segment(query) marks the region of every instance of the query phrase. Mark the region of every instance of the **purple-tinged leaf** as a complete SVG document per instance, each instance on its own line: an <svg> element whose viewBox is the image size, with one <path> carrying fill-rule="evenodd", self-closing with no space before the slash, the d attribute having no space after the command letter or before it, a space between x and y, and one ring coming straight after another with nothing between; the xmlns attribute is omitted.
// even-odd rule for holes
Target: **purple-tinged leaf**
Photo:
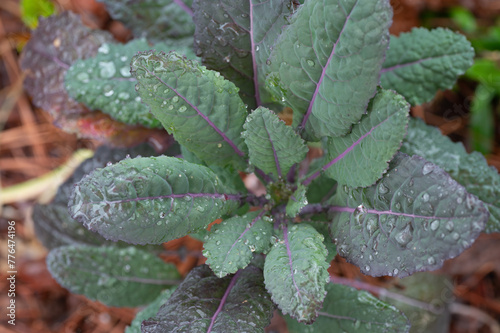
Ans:
<svg viewBox="0 0 500 333"><path fill-rule="evenodd" d="M81 180L75 187L69 203L69 210L73 218L82 223L90 230L95 230L107 239L124 241L135 244L158 244L205 229L211 222L237 208L239 196L228 190L221 184L218 178L210 169L171 157L161 156L158 157L127 159L103 169L98 169Z"/></svg>
<svg viewBox="0 0 500 333"><path fill-rule="evenodd" d="M66 72L73 62L79 59L84 59L94 56L103 43L112 41L111 35L105 32L92 30L83 25L79 17L68 11L59 15L40 20L39 27L34 31L30 40L24 48L21 61L21 67L27 74L24 84L26 90L33 99L34 105L43 109L51 115L57 125L67 132L76 134L82 138L95 139L104 143L119 147L127 147L136 145L147 140L152 136L156 136L161 141L165 140L166 132L155 130L151 130L138 126L128 126L113 120L108 116L98 111L92 112L82 104L76 102L69 97L64 86L64 79Z"/></svg>
<svg viewBox="0 0 500 333"><path fill-rule="evenodd" d="M266 173L271 173L277 177L284 178L294 164L299 163L304 159L307 153L308 149L303 139L281 120L275 113L264 107L259 107L248 116L244 126L245 131L242 135L248 147L250 162Z"/></svg>
<svg viewBox="0 0 500 333"><path fill-rule="evenodd" d="M246 267L252 260L254 253L261 253L267 251L271 245L270 241L273 231L272 224L267 221L263 218L265 211L259 212L252 212L242 216L234 216L226 220L219 224L213 225L210 232L205 238L203 254L207 259L206 263L210 266L213 272L219 277L223 277Z"/></svg>
<svg viewBox="0 0 500 333"><path fill-rule="evenodd" d="M282 232L281 239L277 240L266 257L264 269L264 275L266 287L274 301L284 314L289 314L300 322L311 323L315 320L321 307L326 294L325 287L329 280L329 275L327 271L329 265L326 261L328 253L323 243L324 237L311 226L302 223L289 227L285 226Z"/></svg>
<svg viewBox="0 0 500 333"><path fill-rule="evenodd" d="M462 143L453 143L449 137L442 135L439 129L425 124L422 120L413 118L410 121L407 138L403 141L403 145L401 151L408 154L416 154L439 166L449 173L451 177L464 186L468 192L477 196L486 206L491 215L484 231L487 233L500 232L500 176L497 169L488 165L487 161L481 153L477 152L468 153Z"/></svg>
<svg viewBox="0 0 500 333"><path fill-rule="evenodd" d="M137 54L132 60L131 67L132 74L138 81L136 88L143 102L150 106L151 111L167 130L174 135L175 139L198 157L209 165L225 166L231 164L240 169L244 169L246 165L246 146L241 135L243 124L247 115L247 109L237 94L238 88L231 82L226 80L217 72L208 70L194 61L189 60L173 52L167 53L150 51Z"/></svg>
<svg viewBox="0 0 500 333"><path fill-rule="evenodd" d="M442 266L444 260L455 257L471 245L485 227L489 214L484 204L473 195L466 192L465 188L452 179L444 170L418 156L410 157L399 152L390 164L389 171L372 187L351 189L346 186L339 190L331 203L330 213L332 220L331 227L331 236L335 240L339 254L359 267L363 273L374 276L386 275L404 277L418 271L435 270Z"/></svg>
<svg viewBox="0 0 500 333"><path fill-rule="evenodd" d="M334 179L341 185L346 185L350 187L366 187L374 184L388 168L388 164L400 147L406 133L408 122L409 105L402 96L392 91L380 90L371 102L368 108L368 114L363 116L359 124L354 125L351 133L343 137L329 137L326 146L328 163L323 168L326 175Z"/></svg>
<svg viewBox="0 0 500 333"><path fill-rule="evenodd" d="M195 38L195 48L197 55L202 56L202 62L209 68L217 71L240 88L240 95L244 101L251 109L271 101L269 94L263 89L265 76L262 70L270 54L271 48L281 31L281 27L286 23L285 17L291 14L292 6L289 0L274 0L270 1L256 0L233 1L227 0L208 1L204 0L195 0L193 4L196 27Z"/></svg>
<svg viewBox="0 0 500 333"><path fill-rule="evenodd" d="M143 322L142 327L142 333L185 332L202 332L206 333L225 332L237 332L262 333L265 327L269 324L275 307L265 289L261 270L254 266L250 266L243 270L238 271L235 275L226 277L221 279L216 277L208 266L204 265L193 269L164 305L160 309L155 317ZM192 299L195 294L197 299Z"/></svg>
<svg viewBox="0 0 500 333"><path fill-rule="evenodd" d="M41 19L39 25L24 48L21 60L21 68L26 71L27 76L24 82L24 86L28 94L32 96L34 104L48 112L56 121L68 114L78 114L88 112L82 104L76 102L69 98L64 87L64 76L67 70L74 61L94 56L97 52L100 45L113 40L109 33L90 29L83 25L79 16L71 12L67 11L61 14Z"/></svg>
<svg viewBox="0 0 500 333"><path fill-rule="evenodd" d="M162 291L159 295L154 301L147 305L147 307L138 312L129 326L126 327L124 333L141 333L141 327L143 321L148 319L156 314L161 306L170 298L172 294L175 290L175 288L170 288L172 289L167 289Z"/></svg>
<svg viewBox="0 0 500 333"><path fill-rule="evenodd" d="M326 288L328 293L325 299L323 307L315 323L308 325L301 324L287 316L285 318L289 333L310 333L339 332L374 333L408 333L411 325L405 315L400 312L397 308L378 299L366 291L360 291L344 285L329 283Z"/></svg>
<svg viewBox="0 0 500 333"><path fill-rule="evenodd" d="M366 111L369 100L375 95L385 54L389 41L389 28L392 17L392 9L388 0L309 0L299 7L291 19L290 25L286 26L273 49L269 62L267 86L274 95L294 111L294 125L304 130L305 139L318 141L322 136L342 136L349 132L352 125L357 122Z"/></svg>
<svg viewBox="0 0 500 333"><path fill-rule="evenodd" d="M133 247L121 248L110 246L106 247L84 246L64 246L52 250L47 257L47 266L52 275L63 287L67 288L73 293L82 294L90 299L99 301L109 306L122 306L133 307L146 304L154 300L157 294L167 287L178 283L180 275L174 265L165 263L161 259L150 253Z"/></svg>

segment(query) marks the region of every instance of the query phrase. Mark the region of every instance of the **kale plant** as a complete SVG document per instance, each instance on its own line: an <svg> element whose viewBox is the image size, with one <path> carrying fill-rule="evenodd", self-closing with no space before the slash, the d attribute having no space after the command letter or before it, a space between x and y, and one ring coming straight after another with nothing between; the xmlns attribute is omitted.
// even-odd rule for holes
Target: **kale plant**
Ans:
<svg viewBox="0 0 500 333"><path fill-rule="evenodd" d="M154 1L104 0L112 16L127 23L137 38L126 44L115 43L107 34L84 27L75 15L66 13L42 21L39 30L44 33L26 45L22 66L29 70L27 86L36 104L76 124L98 111L122 125L111 142L122 146L140 142L133 133L151 133L164 127L180 146L180 152L169 153L183 158L126 150L101 151L62 187L54 204L35 208L35 219L50 248L48 266L57 281L70 290L118 307L152 304L139 314L129 331L158 332L263 332L277 307L286 316L290 332L409 332L409 320L395 307L348 286L331 282L327 269L337 252L367 275L405 277L417 272L435 270L470 246L482 231L497 232L500 227L499 176L478 153L468 154L461 144L456 144L422 121L408 118L410 106L430 101L438 89L449 89L472 63L474 53L466 38L447 29L415 29L398 37L388 35L393 13L388 0L308 0L301 3L283 0ZM202 240L207 264L193 269L174 292L159 292L176 284L180 276L156 256L161 250L157 245L189 234ZM267 189L265 196L257 196L245 189L239 173L255 173ZM293 124L289 127L278 116L285 106L293 111ZM305 157L311 146L322 146L323 156L312 160ZM60 208L69 200L69 213ZM219 217L223 222L206 228Z"/></svg>

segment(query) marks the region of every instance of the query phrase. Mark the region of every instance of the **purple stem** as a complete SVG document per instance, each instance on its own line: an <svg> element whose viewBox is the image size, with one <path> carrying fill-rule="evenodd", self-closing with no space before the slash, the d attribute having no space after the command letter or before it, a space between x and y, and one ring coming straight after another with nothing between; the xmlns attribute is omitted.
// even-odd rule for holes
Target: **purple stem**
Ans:
<svg viewBox="0 0 500 333"><path fill-rule="evenodd" d="M269 183L273 182L273 179L268 175L264 173L261 169L255 168L254 172L258 175L263 178L263 180Z"/></svg>
<svg viewBox="0 0 500 333"><path fill-rule="evenodd" d="M297 164L294 164L290 169L286 177L288 182L291 183L295 183L295 177L297 166Z"/></svg>
<svg viewBox="0 0 500 333"><path fill-rule="evenodd" d="M291 253L290 246L288 239L288 228L286 224L284 224L283 227L284 240L286 247L287 253L289 260L290 271L291 275L290 275L294 286L298 294L300 300L302 300L302 297L301 292L298 287L296 283L294 278L293 267L292 257Z"/></svg>
<svg viewBox="0 0 500 333"><path fill-rule="evenodd" d="M193 10L188 6L181 0L173 0L173 2L177 4L179 6L188 14L192 17L194 16Z"/></svg>
<svg viewBox="0 0 500 333"><path fill-rule="evenodd" d="M220 130L213 122L194 105L183 96L174 88L169 85L156 75L156 73L150 71L146 68L144 69L147 71L155 77L163 84L169 88L173 91L181 98L191 107L196 111L198 115L204 119L209 125L211 127L232 147L239 156L245 156L245 154L227 137L225 133Z"/></svg>
<svg viewBox="0 0 500 333"><path fill-rule="evenodd" d="M300 211L300 215L314 214L318 214L322 213L326 211L331 207L329 206L324 206L320 204L311 204L306 206Z"/></svg>
<svg viewBox="0 0 500 333"><path fill-rule="evenodd" d="M250 24L250 30L249 35L250 33L251 49L252 60L253 74L253 79L255 94L256 105L259 106L261 105L261 101L258 80L258 69L255 52L255 48L256 46L254 40L254 27L253 6L253 2L249 0L250 4L250 10L249 14Z"/></svg>
<svg viewBox="0 0 500 333"><path fill-rule="evenodd" d="M315 173L303 181L303 185L307 186L308 185L324 171L342 159L368 136L378 127L387 121L390 118L386 119L370 129L370 131L364 134L343 152Z"/></svg>
<svg viewBox="0 0 500 333"><path fill-rule="evenodd" d="M228 297L238 278L242 271L240 269L233 277L230 282L222 298L218 308L212 317L210 325L207 331L207 333L211 333L217 317L222 310Z"/></svg>
<svg viewBox="0 0 500 333"><path fill-rule="evenodd" d="M320 88L323 80L326 75L326 71L329 65L335 54L336 48L345 29L348 21L358 2L356 1L350 13L346 18L342 29L339 34L338 38L333 47L332 51L327 61L327 62L323 68L320 78L316 86L316 88L311 100L309 106L300 126L301 128L305 128L306 122L307 124L308 119L312 112L312 108L314 104L315 100L319 93Z"/></svg>

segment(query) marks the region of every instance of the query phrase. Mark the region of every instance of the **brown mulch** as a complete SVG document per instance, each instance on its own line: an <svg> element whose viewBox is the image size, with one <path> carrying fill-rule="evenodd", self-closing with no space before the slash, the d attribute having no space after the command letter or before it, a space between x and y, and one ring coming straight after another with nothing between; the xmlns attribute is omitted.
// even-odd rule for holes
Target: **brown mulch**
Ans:
<svg viewBox="0 0 500 333"><path fill-rule="evenodd" d="M16 279L16 327L4 324L5 317L0 319L0 332L122 332L134 317L137 309L110 308L81 296L71 294L57 284L46 269L45 262L46 251L35 238L30 214L34 200L3 204L0 200L0 242L2 257L0 264L0 302L2 309L7 299L6 261L4 254L6 247L7 221L16 220L16 261L18 273ZM95 148L96 143L88 140L80 140L52 125L52 119L42 110L34 108L22 87L23 74L18 65L19 49L29 38L30 32L20 20L19 0L0 0L0 198L1 189L42 176L64 163L78 148ZM453 294L457 302L467 307L458 309L453 317L451 332L491 332L490 328L467 314L467 308L476 314L485 314L500 322L500 234L481 236L472 247L457 258L447 262L441 272L452 276L454 283ZM456 91L440 92L434 101L426 105L413 108L412 114L440 128L444 134L449 135L455 140L467 143L468 131L468 111L465 100L473 95L474 88L470 82L460 81ZM395 18L391 33L398 34L420 24L419 14L425 11L442 12L454 5L462 5L472 10L480 22L491 25L500 14L500 1L482 0L394 0ZM81 13L85 23L92 27L110 30L119 40L127 40L131 34L119 23L111 20L102 4L88 0L57 0L58 7ZM202 243L186 237L165 244L164 260L175 263L183 276L193 267L204 262L199 253ZM357 268L337 257L330 271L335 274L383 286L389 279L376 279L362 275ZM500 169L500 141L497 136L493 155L486 156L490 164ZM277 318L269 331L284 333L283 326ZM451 24L445 19L437 19L431 24L440 25ZM181 258L176 251L182 246L187 252ZM454 110L453 117L444 117L445 110Z"/></svg>

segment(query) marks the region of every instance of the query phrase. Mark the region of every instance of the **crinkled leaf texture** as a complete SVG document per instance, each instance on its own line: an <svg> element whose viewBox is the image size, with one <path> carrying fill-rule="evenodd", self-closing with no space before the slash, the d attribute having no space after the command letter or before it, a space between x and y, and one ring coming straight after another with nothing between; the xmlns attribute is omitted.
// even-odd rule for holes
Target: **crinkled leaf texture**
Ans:
<svg viewBox="0 0 500 333"><path fill-rule="evenodd" d="M434 270L442 266L444 260L455 257L471 245L483 229L488 219L489 214L483 203L473 195L466 192L465 188L452 179L444 170L418 156L411 157L399 152L390 165L389 171L372 187L351 189L346 186L337 192L332 201L333 205L330 209L331 219L331 236L335 240L339 254L359 267L363 273L374 276L386 275L404 277L418 271Z"/></svg>
<svg viewBox="0 0 500 333"><path fill-rule="evenodd" d="M135 37L144 37L153 42L159 42L171 38L178 38L192 36L194 32L194 25L192 18L193 13L191 7L192 0L98 0L105 3L106 7L112 18L122 22L131 29Z"/></svg>
<svg viewBox="0 0 500 333"><path fill-rule="evenodd" d="M250 162L257 167L266 173L271 173L276 176L281 178L286 176L288 172L293 165L302 161L306 156L308 149L304 141L299 135L295 133L291 127L286 125L275 113L264 107L259 107L248 116L244 126L245 131L242 135L248 147Z"/></svg>
<svg viewBox="0 0 500 333"><path fill-rule="evenodd" d="M199 333L236 332L261 333L270 322L275 307L265 289L261 270L254 266L249 266L235 274L221 279L216 277L208 266L202 265L192 270L170 298L160 309L155 317L143 322L142 333L184 332ZM197 299L192 299L195 294Z"/></svg>
<svg viewBox="0 0 500 333"><path fill-rule="evenodd" d="M301 5L291 19L291 24L285 27L271 53L267 86L278 99L294 110L294 125L306 130L304 134L307 139L316 141L323 136L341 136L346 134L365 112L370 99L375 95L385 54L389 41L388 29L392 21L392 9L388 0L310 0Z"/></svg>
<svg viewBox="0 0 500 333"><path fill-rule="evenodd" d="M218 277L223 277L229 274L233 274L239 269L243 269L251 262L254 253L261 253L266 251L271 247L270 239L273 233L273 228L271 223L263 219L263 212L252 212L242 216L235 216L228 219L219 224L213 225L209 234L205 238L203 255L207 258L206 262Z"/></svg>
<svg viewBox="0 0 500 333"><path fill-rule="evenodd" d="M442 275L421 272L397 281L397 287L393 287L388 291L397 293L414 300L420 301L420 308L407 302L397 301L397 298L386 297L385 301L395 306L407 316L411 323L410 333L418 333L425 332L434 333L448 332L451 319L451 315L449 305L454 300L453 293L454 285L449 279Z"/></svg>
<svg viewBox="0 0 500 333"><path fill-rule="evenodd" d="M196 22L195 47L197 55L201 56L203 64L209 68L217 71L240 88L240 95L246 104L252 109L260 105L264 101L271 102L269 94L263 89L265 76L262 70L268 58L274 43L281 31L282 26L286 23L285 17L291 14L292 8L290 1L284 0L265 1L261 0L246 0L242 1L222 0L215 1L195 0L193 4L194 12L194 21Z"/></svg>
<svg viewBox="0 0 500 333"><path fill-rule="evenodd" d="M290 333L321 333L325 332L374 333L408 333L410 330L410 324L408 320L397 308L382 301L376 298L366 291L359 291L351 287L330 283L326 288L328 293L324 302L324 306L314 324L310 325L301 324L287 316L285 318Z"/></svg>
<svg viewBox="0 0 500 333"><path fill-rule="evenodd" d="M387 170L389 162L399 149L405 136L408 123L409 104L405 101L404 97L392 91L380 90L370 104L368 110L368 114L363 116L359 124L354 125L352 131L346 136L337 138L333 137L329 138L326 145L328 163L325 167L325 173L342 185L353 187L366 187L374 184L383 174Z"/></svg>
<svg viewBox="0 0 500 333"><path fill-rule="evenodd" d="M447 137L441 134L439 129L425 124L422 120L416 119L411 119L407 137L404 141L401 151L410 154L416 154L421 156L429 161L438 165L451 175L450 176L465 187L467 191L477 196L486 206L490 213L490 218L484 231L488 233L496 232L500 232L500 176L495 168L488 165L486 160L482 154L475 152L468 154L462 143L454 143Z"/></svg>
<svg viewBox="0 0 500 333"><path fill-rule="evenodd" d="M69 210L72 217L85 225L88 229L97 231L107 239L124 241L135 244L159 244L206 228L212 221L231 212L238 207L239 197L221 185L216 175L208 168L171 157L161 156L158 157L127 159L103 169L98 169L81 180L75 187L69 203Z"/></svg>
<svg viewBox="0 0 500 333"><path fill-rule="evenodd" d="M121 122L134 125L139 124L150 128L161 127L160 122L149 112L149 108L142 103L134 88L137 79L131 77L130 68L130 60L137 51L152 49L144 39L140 39L124 44L105 43L99 48L97 56L83 60L75 61L68 70L65 77L65 87L72 98L87 105L90 109L100 110Z"/></svg>
<svg viewBox="0 0 500 333"><path fill-rule="evenodd" d="M126 326L125 333L141 333L142 322L156 315L162 305L167 302L175 290L175 288L167 289L162 291L158 297L145 308L139 312L137 314L134 319L129 326Z"/></svg>
<svg viewBox="0 0 500 333"><path fill-rule="evenodd" d="M286 214L290 217L294 217L298 215L302 209L303 208L308 204L308 201L306 195L307 188L303 185L299 185L289 199L289 200L286 206Z"/></svg>
<svg viewBox="0 0 500 333"><path fill-rule="evenodd" d="M233 83L224 79L219 73L208 70L194 61L190 61L174 52L168 54L151 51L137 54L133 59L131 66L132 74L139 80L136 88L142 100L150 106L151 111L167 130L181 144L209 165L218 165L223 166L230 164L243 169L246 165L245 158L247 149L241 135L247 112L246 108L237 93L237 89Z"/></svg>
<svg viewBox="0 0 500 333"><path fill-rule="evenodd" d="M96 139L101 142L120 147L133 146L145 141L152 136L156 136L159 141L164 140L164 131L154 130L149 130L139 126L128 126L113 120L109 116L97 111L91 112L82 104L71 99L66 92L64 85L64 77L67 70L74 61L94 56L101 44L112 41L111 35L105 32L90 29L83 25L79 16L67 11L59 15L40 20L39 27L33 32L32 37L23 50L21 62L21 67L27 74L24 84L26 91L32 96L34 104L48 112L55 120L56 124L67 132L75 133L82 138Z"/></svg>
<svg viewBox="0 0 500 333"><path fill-rule="evenodd" d="M32 217L37 238L39 239L46 248L51 249L65 245L97 245L112 244L98 234L90 231L71 217L68 211L68 200L73 189L74 184L81 180L82 177L97 168L103 167L109 162L117 162L123 159L128 155L134 157L140 154L148 156L155 155L154 150L149 146L144 144L134 148L125 149L117 148L111 148L104 146L99 147L92 158L85 160L63 184L59 187L56 195L52 202L46 205L36 204L33 210Z"/></svg>
<svg viewBox="0 0 500 333"><path fill-rule="evenodd" d="M165 263L160 259L152 254L133 247L123 248L111 247L77 246L64 246L52 250L47 257L47 266L53 277L64 287L77 294L82 294L90 299L99 301L109 306L133 307L149 303L154 300L159 292L169 285L175 284L180 277L174 265Z"/></svg>
<svg viewBox="0 0 500 333"><path fill-rule="evenodd" d="M274 301L284 314L289 314L300 322L311 323L315 320L321 307L326 294L325 287L329 280L329 275L327 271L329 265L326 261L328 253L323 243L324 237L309 225L302 223L289 228L285 226L279 240L274 243L272 248L265 258L264 275L266 287Z"/></svg>
<svg viewBox="0 0 500 333"><path fill-rule="evenodd" d="M413 105L417 105L430 101L438 90L451 88L459 75L463 74L474 62L474 50L465 36L447 29L439 28L432 30L428 30L424 28L414 28L410 33L402 33L399 37L391 36L390 45L382 71L381 84L384 88L396 90L401 94Z"/></svg>

